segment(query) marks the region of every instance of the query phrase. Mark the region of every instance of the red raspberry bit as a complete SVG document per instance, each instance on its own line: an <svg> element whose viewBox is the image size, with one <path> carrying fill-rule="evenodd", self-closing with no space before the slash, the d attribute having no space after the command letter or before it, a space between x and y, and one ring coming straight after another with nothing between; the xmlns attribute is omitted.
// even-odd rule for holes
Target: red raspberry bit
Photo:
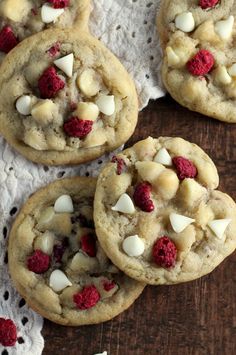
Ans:
<svg viewBox="0 0 236 355"><path fill-rule="evenodd" d="M50 57L55 57L60 51L60 46L61 46L59 42L57 42L46 52L48 52Z"/></svg>
<svg viewBox="0 0 236 355"><path fill-rule="evenodd" d="M167 236L163 236L154 243L152 254L153 254L153 258L156 264L159 266L166 268L170 268L175 266L176 259L177 255L177 249L175 245Z"/></svg>
<svg viewBox="0 0 236 355"><path fill-rule="evenodd" d="M63 256L65 251L69 245L69 242L67 237L66 236L60 244L58 244L54 245L53 250L53 257L57 263L61 263Z"/></svg>
<svg viewBox="0 0 236 355"><path fill-rule="evenodd" d="M10 26L4 26L1 31L0 34L0 51L7 53L15 47L19 42L12 29Z"/></svg>
<svg viewBox="0 0 236 355"><path fill-rule="evenodd" d="M187 68L192 75L197 76L205 75L210 72L210 71L214 65L215 60L214 59L213 55L207 50L201 49L203 50L199 50L198 52L192 59L187 62Z"/></svg>
<svg viewBox="0 0 236 355"><path fill-rule="evenodd" d="M199 0L199 6L203 9L211 8L215 6L219 3L219 0Z"/></svg>
<svg viewBox="0 0 236 355"><path fill-rule="evenodd" d="M28 257L27 262L27 266L29 270L37 274L41 274L45 272L49 269L50 265L50 256L44 253L40 250L36 250L32 256Z"/></svg>
<svg viewBox="0 0 236 355"><path fill-rule="evenodd" d="M135 204L143 211L148 212L152 212L154 209L154 204L152 200L150 199L151 189L151 185L147 182L142 182L144 183L139 183L135 188L135 190L133 196Z"/></svg>
<svg viewBox="0 0 236 355"><path fill-rule="evenodd" d="M10 319L8 319L0 318L0 344L2 344L4 346L14 346L17 340L17 331L16 326L12 320Z"/></svg>
<svg viewBox="0 0 236 355"><path fill-rule="evenodd" d="M39 90L42 98L52 98L56 96L57 92L64 88L65 84L63 80L58 76L55 68L53 67L49 67L49 68L45 70L39 79L38 84Z"/></svg>
<svg viewBox="0 0 236 355"><path fill-rule="evenodd" d="M197 176L198 172L196 166L189 160L183 157L179 156L173 158L172 161L177 171L178 178L181 180L183 180L186 178L194 178Z"/></svg>
<svg viewBox="0 0 236 355"><path fill-rule="evenodd" d="M111 162L116 163L117 163L117 175L121 175L124 170L126 166L126 165L125 161L121 158L114 156L113 155Z"/></svg>
<svg viewBox="0 0 236 355"><path fill-rule="evenodd" d="M103 286L104 290L108 292L113 289L116 285L117 284L113 281L108 280L103 282Z"/></svg>
<svg viewBox="0 0 236 355"><path fill-rule="evenodd" d="M73 300L77 307L78 308L81 310L85 310L93 307L97 304L100 299L100 295L96 287L92 285L90 286L84 287L82 291L80 292L79 292L73 296Z"/></svg>
<svg viewBox="0 0 236 355"><path fill-rule="evenodd" d="M82 138L83 138L88 135L91 131L93 126L93 121L89 120L82 120L77 117L72 116L65 122L63 127L66 134L71 137Z"/></svg>
<svg viewBox="0 0 236 355"><path fill-rule="evenodd" d="M81 237L81 247L84 252L91 257L95 257L96 255L96 241L93 235L92 234L88 234Z"/></svg>
<svg viewBox="0 0 236 355"><path fill-rule="evenodd" d="M32 16L37 16L38 11L37 10L36 8L32 8L31 11L31 13L34 15Z"/></svg>
<svg viewBox="0 0 236 355"><path fill-rule="evenodd" d="M55 9L68 7L70 2L70 0L48 0L45 2L51 3Z"/></svg>

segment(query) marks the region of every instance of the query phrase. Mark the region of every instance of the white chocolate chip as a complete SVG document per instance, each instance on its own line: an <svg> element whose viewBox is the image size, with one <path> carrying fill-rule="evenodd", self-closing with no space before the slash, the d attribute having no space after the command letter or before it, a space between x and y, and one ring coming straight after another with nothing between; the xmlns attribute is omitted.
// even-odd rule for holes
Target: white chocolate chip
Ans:
<svg viewBox="0 0 236 355"><path fill-rule="evenodd" d="M122 245L123 249L127 255L135 257L142 255L145 249L145 246L143 240L137 235L133 235L135 236L130 236L128 237L124 240Z"/></svg>
<svg viewBox="0 0 236 355"><path fill-rule="evenodd" d="M79 88L83 93L85 95L88 97L90 97L94 96L98 93L100 89L100 85L99 78L96 72L92 69L85 69L77 79L77 85Z"/></svg>
<svg viewBox="0 0 236 355"><path fill-rule="evenodd" d="M104 353L98 353L93 355L107 355L107 351L102 352Z"/></svg>
<svg viewBox="0 0 236 355"><path fill-rule="evenodd" d="M49 280L49 285L55 292L59 292L69 286L72 286L72 284L65 274L60 270L54 270L51 274Z"/></svg>
<svg viewBox="0 0 236 355"><path fill-rule="evenodd" d="M73 204L73 202L70 196L68 195L61 195L56 201L54 205L54 211L58 213L73 213L74 209Z"/></svg>
<svg viewBox="0 0 236 355"><path fill-rule="evenodd" d="M228 68L228 72L230 76L235 77L236 77L236 63L235 63L230 67Z"/></svg>
<svg viewBox="0 0 236 355"><path fill-rule="evenodd" d="M219 220L214 220L208 223L208 225L210 228L219 239L221 239L224 235L225 231L230 223L231 221L231 219L217 219Z"/></svg>
<svg viewBox="0 0 236 355"><path fill-rule="evenodd" d="M39 249L43 252L49 255L51 255L53 250L54 242L55 237L53 233L49 231L47 231L35 239L34 248L35 250Z"/></svg>
<svg viewBox="0 0 236 355"><path fill-rule="evenodd" d="M59 16L60 16L64 13L64 9L55 9L47 3L43 5L41 9L41 18L44 23L48 23L55 22Z"/></svg>
<svg viewBox="0 0 236 355"><path fill-rule="evenodd" d="M171 213L169 217L170 218L170 222L174 231L177 233L181 233L187 226L194 222L195 222L195 220L185 216L174 213Z"/></svg>
<svg viewBox="0 0 236 355"><path fill-rule="evenodd" d="M182 31L187 33L193 31L195 27L195 21L193 16L191 12L184 12L176 16L175 21L175 23L176 27Z"/></svg>
<svg viewBox="0 0 236 355"><path fill-rule="evenodd" d="M48 125L50 123L58 116L58 107L53 101L49 99L44 99L46 100L41 100L34 105L31 111L31 114L35 121L42 126Z"/></svg>
<svg viewBox="0 0 236 355"><path fill-rule="evenodd" d="M133 214L135 211L134 205L132 200L128 194L125 193L121 195L121 196L114 207L110 208L114 211L116 211L129 214Z"/></svg>
<svg viewBox="0 0 236 355"><path fill-rule="evenodd" d="M232 79L230 75L229 75L227 70L225 66L220 66L216 68L215 73L215 78L219 84L226 85L230 84L232 81Z"/></svg>
<svg viewBox="0 0 236 355"><path fill-rule="evenodd" d="M99 115L99 109L97 105L92 102L79 102L76 109L73 114L83 120L89 120L96 121Z"/></svg>
<svg viewBox="0 0 236 355"><path fill-rule="evenodd" d="M158 152L154 158L154 161L161 164L168 166L171 166L172 164L172 159L167 150L165 149L167 148L161 148Z"/></svg>
<svg viewBox="0 0 236 355"><path fill-rule="evenodd" d="M115 103L114 96L112 95L100 95L96 101L96 103L100 111L101 112L106 115L109 116L113 115L115 111Z"/></svg>
<svg viewBox="0 0 236 355"><path fill-rule="evenodd" d="M73 53L71 53L67 55L54 61L55 66L56 66L64 72L67 76L71 78L73 73L74 56Z"/></svg>
<svg viewBox="0 0 236 355"><path fill-rule="evenodd" d="M31 112L31 107L32 101L30 96L28 95L24 95L17 99L16 104L16 108L19 113L23 115L29 115Z"/></svg>
<svg viewBox="0 0 236 355"><path fill-rule="evenodd" d="M166 49L167 61L169 66L174 66L179 64L180 60L179 56L176 54L172 47L168 46Z"/></svg>
<svg viewBox="0 0 236 355"><path fill-rule="evenodd" d="M228 19L216 22L215 27L215 31L222 40L229 40L232 34L234 22L234 17L230 15Z"/></svg>

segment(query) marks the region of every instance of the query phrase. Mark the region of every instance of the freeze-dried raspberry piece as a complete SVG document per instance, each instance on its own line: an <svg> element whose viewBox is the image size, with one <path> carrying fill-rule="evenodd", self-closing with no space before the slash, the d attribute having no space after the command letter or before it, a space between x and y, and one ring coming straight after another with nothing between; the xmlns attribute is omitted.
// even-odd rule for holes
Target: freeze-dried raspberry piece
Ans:
<svg viewBox="0 0 236 355"><path fill-rule="evenodd" d="M116 163L117 163L117 175L121 175L124 170L126 166L126 165L125 161L121 158L114 156L113 155L111 162Z"/></svg>
<svg viewBox="0 0 236 355"><path fill-rule="evenodd" d="M50 256L44 253L40 250L35 250L34 254L27 259L27 266L29 270L35 273L40 274L45 272L49 269L50 265Z"/></svg>
<svg viewBox="0 0 236 355"><path fill-rule="evenodd" d="M181 180L185 179L186 178L194 178L196 177L198 172L196 166L189 160L183 157L179 156L173 158L172 161L177 171L178 178Z"/></svg>
<svg viewBox="0 0 236 355"><path fill-rule="evenodd" d="M66 134L71 137L79 138L83 138L89 134L91 132L93 125L94 122L89 120L82 120L77 117L72 116L65 122L63 127Z"/></svg>
<svg viewBox="0 0 236 355"><path fill-rule="evenodd" d="M2 344L4 346L14 346L17 340L17 331L16 326L12 320L10 319L8 319L0 318L0 344Z"/></svg>
<svg viewBox="0 0 236 355"><path fill-rule="evenodd" d="M170 268L175 266L176 259L177 255L177 249L175 245L167 236L162 237L156 241L153 247L153 252L152 252L155 263L159 266L166 268Z"/></svg>
<svg viewBox="0 0 236 355"><path fill-rule="evenodd" d="M57 42L52 46L51 46L47 52L49 53L50 57L55 57L60 51L60 44L61 43Z"/></svg>
<svg viewBox="0 0 236 355"><path fill-rule="evenodd" d="M73 296L73 300L77 307L78 308L81 310L85 310L93 307L97 304L100 299L100 295L96 287L92 285L90 286L84 287L82 291L80 292L79 292Z"/></svg>
<svg viewBox="0 0 236 355"><path fill-rule="evenodd" d="M45 2L51 3L55 9L68 7L70 2L70 0L48 0Z"/></svg>
<svg viewBox="0 0 236 355"><path fill-rule="evenodd" d="M59 244L54 245L53 250L53 257L57 263L61 263L63 255L66 249L69 245L69 242L67 237L65 238L64 238L62 242Z"/></svg>
<svg viewBox="0 0 236 355"><path fill-rule="evenodd" d="M199 3L199 7L200 5L202 9L212 8L212 7L216 6L219 2L219 0L200 0Z"/></svg>
<svg viewBox="0 0 236 355"><path fill-rule="evenodd" d="M10 26L4 26L1 31L0 34L0 51L7 53L16 46L19 42L12 29Z"/></svg>
<svg viewBox="0 0 236 355"><path fill-rule="evenodd" d="M54 98L58 91L59 91L65 87L65 82L58 76L55 68L53 67L48 67L43 73L39 79L38 83L38 87L42 98Z"/></svg>
<svg viewBox="0 0 236 355"><path fill-rule="evenodd" d="M198 51L198 52L194 57L187 62L187 67L189 71L192 75L199 76L205 75L210 72L210 71L214 65L214 63L215 61L213 56L212 53L207 50L202 49Z"/></svg>
<svg viewBox="0 0 236 355"><path fill-rule="evenodd" d="M151 185L147 182L142 182L144 183L139 183L135 188L133 196L135 204L142 210L146 212L152 212L154 209L154 204L152 200L150 199L151 189Z"/></svg>
<svg viewBox="0 0 236 355"><path fill-rule="evenodd" d="M83 251L91 257L95 257L96 255L96 241L93 235L92 234L88 234L81 237L81 247Z"/></svg>
<svg viewBox="0 0 236 355"><path fill-rule="evenodd" d="M117 284L113 281L107 280L106 282L106 279L103 283L103 286L104 290L108 292L113 289L116 285Z"/></svg>

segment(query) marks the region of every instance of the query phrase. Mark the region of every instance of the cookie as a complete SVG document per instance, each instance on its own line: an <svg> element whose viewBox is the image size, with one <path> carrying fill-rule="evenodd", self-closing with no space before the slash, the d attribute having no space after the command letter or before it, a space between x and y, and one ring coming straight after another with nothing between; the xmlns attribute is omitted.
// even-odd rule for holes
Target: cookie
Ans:
<svg viewBox="0 0 236 355"><path fill-rule="evenodd" d="M164 54L162 73L163 81L167 90L176 101L191 110L196 111L224 122L235 123L236 119L235 103L236 101L236 56L234 47L234 43L236 34L234 21L236 10L235 2L230 1L222 1L213 8L202 8L196 4L193 7L191 1L182 2L186 5L178 8L176 2L167 2L170 10L172 22L166 27L170 29L163 35L162 30L159 31L164 43L168 37ZM210 3L210 1L201 1L204 3ZM177 12L180 14L174 17Z"/></svg>
<svg viewBox="0 0 236 355"><path fill-rule="evenodd" d="M144 285L126 276L113 265L103 251L96 237L93 220L93 202L96 183L96 179L79 177L57 181L36 192L24 205L16 219L10 234L8 254L10 273L17 290L32 308L46 318L59 324L75 326L103 322L111 319L129 307L142 292Z"/></svg>
<svg viewBox="0 0 236 355"><path fill-rule="evenodd" d="M149 284L173 284L193 280L209 273L236 249L236 206L234 202L228 195L216 190L219 180L215 165L206 153L196 145L179 138L169 138L163 137L156 139L149 137L116 156L113 161L107 164L99 176L95 195L94 212L94 218L97 235L102 247L114 264L131 277Z"/></svg>
<svg viewBox="0 0 236 355"><path fill-rule="evenodd" d="M182 30L186 33L190 33L196 28L204 22L210 19L215 22L220 20L225 17L229 17L231 13L234 4L234 0L221 0L223 1L215 0L175 0L177 1L169 0L162 0L160 8L157 15L157 25L160 38L163 47L165 47L171 35L178 30Z"/></svg>
<svg viewBox="0 0 236 355"><path fill-rule="evenodd" d="M77 164L92 160L124 144L132 134L136 126L138 114L138 101L134 84L127 72L115 56L108 51L99 41L86 32L78 32L78 30L46 30L25 40L11 52L10 56L5 60L0 69L0 85L2 89L2 95L0 101L0 131L10 144L27 158L35 162L49 165L70 164Z"/></svg>
<svg viewBox="0 0 236 355"><path fill-rule="evenodd" d="M34 34L49 28L65 28L75 26L81 28L87 28L89 14L90 12L90 0L21 0L2 0L0 6L0 62L6 54L22 40Z"/></svg>

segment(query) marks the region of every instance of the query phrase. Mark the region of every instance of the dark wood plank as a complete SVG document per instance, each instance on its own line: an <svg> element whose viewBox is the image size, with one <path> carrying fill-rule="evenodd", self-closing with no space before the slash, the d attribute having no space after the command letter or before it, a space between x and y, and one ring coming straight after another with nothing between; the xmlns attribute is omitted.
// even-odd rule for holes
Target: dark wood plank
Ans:
<svg viewBox="0 0 236 355"><path fill-rule="evenodd" d="M68 328L55 325L48 321L45 321L43 332L46 341L44 354L92 355L97 352L107 350L109 355L140 355L144 354L163 355L231 355L236 354L236 275L235 271L236 261L236 253L226 260L211 274L193 282L172 286L147 287L142 295L130 309L113 320L104 324L75 328ZM135 133L127 145L131 145L137 141L150 135L154 137L162 136L180 136L198 144L210 155L217 165L221 177L220 189L230 194L236 200L236 125L225 124L189 111L181 107L169 97L151 103L140 115L139 122Z"/></svg>

